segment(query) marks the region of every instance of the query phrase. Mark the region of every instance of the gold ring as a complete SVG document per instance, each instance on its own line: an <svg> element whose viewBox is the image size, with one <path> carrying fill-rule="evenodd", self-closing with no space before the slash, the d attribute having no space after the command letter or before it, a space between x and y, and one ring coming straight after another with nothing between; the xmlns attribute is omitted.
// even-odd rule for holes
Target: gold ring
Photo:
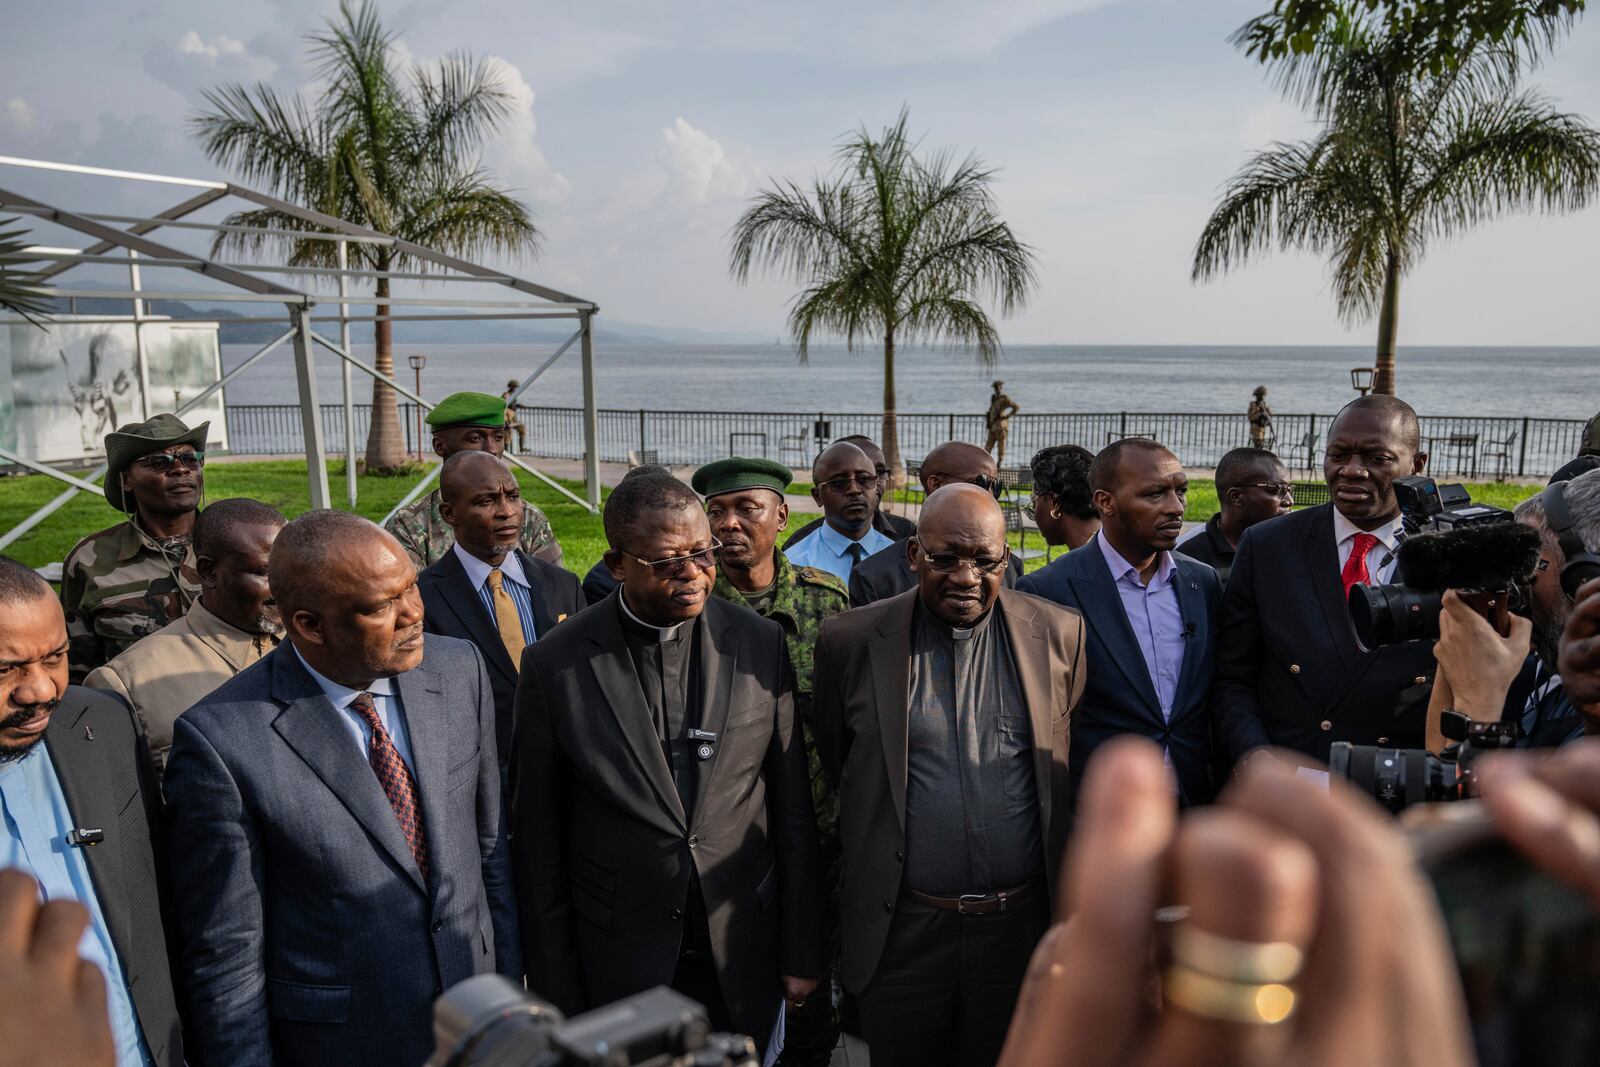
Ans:
<svg viewBox="0 0 1600 1067"><path fill-rule="evenodd" d="M1253 1025L1274 1025L1282 1023L1292 1014L1296 1003L1296 995L1292 989L1280 983L1242 983L1223 980L1175 963L1166 970L1163 981L1163 994L1166 1002L1199 1017L1226 1022Z"/></svg>
<svg viewBox="0 0 1600 1067"><path fill-rule="evenodd" d="M1251 942L1217 935L1187 922L1173 926L1171 930L1170 949L1173 960L1199 972L1230 982L1252 984L1273 984L1291 982L1300 972L1304 956L1299 947L1287 941Z"/></svg>

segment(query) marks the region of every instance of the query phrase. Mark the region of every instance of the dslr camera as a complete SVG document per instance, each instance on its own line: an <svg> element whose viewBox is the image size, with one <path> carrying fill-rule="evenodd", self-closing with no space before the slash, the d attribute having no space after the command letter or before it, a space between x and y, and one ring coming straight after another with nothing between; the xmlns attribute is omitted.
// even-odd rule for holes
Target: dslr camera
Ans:
<svg viewBox="0 0 1600 1067"><path fill-rule="evenodd" d="M1416 803L1460 800L1474 795L1473 762L1484 751L1512 748L1522 733L1517 722L1479 722L1457 711L1445 711L1441 717L1441 732L1452 741L1437 757L1421 749L1399 749L1334 742L1330 748L1329 775L1345 778L1394 814Z"/></svg>
<svg viewBox="0 0 1600 1067"><path fill-rule="evenodd" d="M435 1053L424 1067L727 1067L760 1067L754 1044L747 1036L712 1032L703 1006L666 987L658 987L569 1019L552 1007L499 974L482 974L464 980L445 992L434 1004Z"/></svg>
<svg viewBox="0 0 1600 1067"><path fill-rule="evenodd" d="M1369 652L1391 643L1438 639L1443 592L1453 589L1504 635L1509 632L1508 614L1525 602L1525 589L1538 562L1539 536L1503 509L1473 502L1460 484L1439 485L1431 478L1421 475L1396 479L1393 486L1401 508L1404 531L1397 555L1404 584L1352 586L1348 601L1349 614L1359 646Z"/></svg>

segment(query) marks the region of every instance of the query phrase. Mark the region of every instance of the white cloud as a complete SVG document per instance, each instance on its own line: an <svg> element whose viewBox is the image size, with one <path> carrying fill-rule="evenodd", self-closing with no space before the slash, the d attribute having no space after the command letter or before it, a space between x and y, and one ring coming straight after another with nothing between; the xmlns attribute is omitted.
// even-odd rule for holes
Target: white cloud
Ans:
<svg viewBox="0 0 1600 1067"><path fill-rule="evenodd" d="M199 104L204 90L224 82L252 83L270 81L279 71L279 64L274 59L256 53L242 41L222 34L208 40L191 28L178 36L176 40L156 41L146 48L143 58L144 71L157 81L180 93L192 104Z"/></svg>
<svg viewBox="0 0 1600 1067"><path fill-rule="evenodd" d="M26 133L32 130L35 124L36 116L32 106L22 97L11 97L5 101L3 113L9 130L14 133Z"/></svg>
<svg viewBox="0 0 1600 1067"><path fill-rule="evenodd" d="M510 118L502 127L495 141L485 147L484 160L501 184L510 186L528 195L536 207L563 204L571 193L571 183L549 161L538 143L535 107L536 93L517 66L500 57L491 55L486 61L491 70L497 74L510 99Z"/></svg>
<svg viewBox="0 0 1600 1067"><path fill-rule="evenodd" d="M662 140L656 157L669 176L667 192L692 204L704 204L714 197L739 196L748 187L745 179L730 162L721 144L706 133L678 116L672 126L662 129Z"/></svg>
<svg viewBox="0 0 1600 1067"><path fill-rule="evenodd" d="M185 55L198 56L206 60L214 66L218 60L224 57L244 56L246 51L243 43L225 35L220 35L210 42L205 41L197 31L189 30L178 41L178 51Z"/></svg>

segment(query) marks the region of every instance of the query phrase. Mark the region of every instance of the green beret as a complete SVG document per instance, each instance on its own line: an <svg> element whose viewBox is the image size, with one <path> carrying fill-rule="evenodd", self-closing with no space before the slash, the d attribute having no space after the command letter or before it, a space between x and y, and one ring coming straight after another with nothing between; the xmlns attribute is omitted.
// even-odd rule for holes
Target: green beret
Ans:
<svg viewBox="0 0 1600 1067"><path fill-rule="evenodd" d="M790 469L782 463L760 458L733 457L716 461L699 468L692 477L691 484L694 490L705 498L755 488L769 489L782 495L793 479Z"/></svg>
<svg viewBox="0 0 1600 1067"><path fill-rule="evenodd" d="M506 403L502 398L487 394L474 392L457 392L445 398L428 413L425 420L429 426L436 428L470 425L503 428Z"/></svg>

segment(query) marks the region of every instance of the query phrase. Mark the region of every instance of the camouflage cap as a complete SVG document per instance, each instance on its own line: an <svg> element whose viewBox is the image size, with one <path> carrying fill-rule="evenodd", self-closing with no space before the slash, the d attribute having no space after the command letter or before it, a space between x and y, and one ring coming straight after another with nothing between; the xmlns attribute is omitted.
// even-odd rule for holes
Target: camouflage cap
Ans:
<svg viewBox="0 0 1600 1067"><path fill-rule="evenodd" d="M752 488L770 489L781 495L793 480L792 472L784 464L761 458L732 457L712 462L699 468L690 479L693 489L703 497L707 498Z"/></svg>
<svg viewBox="0 0 1600 1067"><path fill-rule="evenodd" d="M425 420L428 425L437 429L456 426L481 426L498 428L504 425L506 401L499 397L477 392L457 392L445 398L428 413Z"/></svg>
<svg viewBox="0 0 1600 1067"><path fill-rule="evenodd" d="M126 424L104 437L108 469L103 484L105 498L109 504L120 512L128 512L120 477L134 460L178 444L191 444L199 452L206 448L209 420L191 429L174 414L162 413L142 422Z"/></svg>

